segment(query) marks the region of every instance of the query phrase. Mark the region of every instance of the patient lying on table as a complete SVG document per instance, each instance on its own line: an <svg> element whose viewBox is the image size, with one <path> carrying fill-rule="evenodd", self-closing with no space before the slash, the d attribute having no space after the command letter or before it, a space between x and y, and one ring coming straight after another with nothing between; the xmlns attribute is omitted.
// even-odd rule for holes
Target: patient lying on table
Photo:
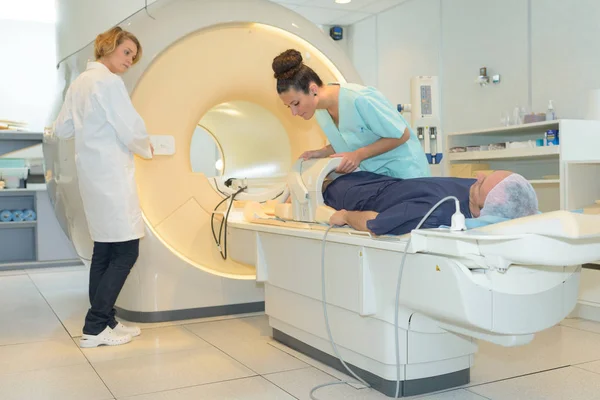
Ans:
<svg viewBox="0 0 600 400"><path fill-rule="evenodd" d="M392 234L397 235L405 234L416 228L420 221L438 201L447 196L454 196L459 199L461 211L467 219L489 216L511 219L532 215L538 213L538 205L536 193L530 183L520 175L507 171L496 171L486 176L481 174L475 179L434 177L407 179L394 178L360 171L341 176L332 181L326 181L323 186L323 196L325 204L337 210L330 218L330 225L348 225L357 230L370 232L376 235ZM448 226L455 211L455 201L446 201L437 208L423 224L421 228L436 228L444 225Z"/></svg>

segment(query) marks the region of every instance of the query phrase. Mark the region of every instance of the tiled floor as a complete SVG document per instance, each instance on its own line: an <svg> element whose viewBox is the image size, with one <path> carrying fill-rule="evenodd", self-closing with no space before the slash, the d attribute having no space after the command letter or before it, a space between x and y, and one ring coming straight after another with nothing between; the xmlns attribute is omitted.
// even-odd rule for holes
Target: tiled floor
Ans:
<svg viewBox="0 0 600 400"><path fill-rule="evenodd" d="M360 384L347 376L272 340L266 316L260 314L156 324L141 324L144 333L126 346L80 349L77 344L87 304L87 271L83 266L58 269L0 272L0 400L80 399L85 400L119 399L136 400L229 400L238 399L261 400L308 400L310 389L321 384L341 380L352 382L322 388L314 395L321 400L348 399L375 400L388 398ZM530 345L516 348L505 348L481 342L470 384L454 390L417 397L421 400L547 399L591 400L600 398L600 323L570 319L538 335Z"/></svg>

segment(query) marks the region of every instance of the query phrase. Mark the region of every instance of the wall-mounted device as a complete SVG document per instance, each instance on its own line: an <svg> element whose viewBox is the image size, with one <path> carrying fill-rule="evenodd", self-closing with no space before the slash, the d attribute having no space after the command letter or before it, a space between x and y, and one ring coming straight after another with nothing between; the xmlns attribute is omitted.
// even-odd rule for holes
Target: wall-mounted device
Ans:
<svg viewBox="0 0 600 400"><path fill-rule="evenodd" d="M482 88L483 87L487 86L490 82L490 78L487 73L487 68L485 67L481 67L479 71L479 76L476 78L475 82L479 84ZM494 74L491 79L492 84L499 84L500 82L500 75L498 74Z"/></svg>
<svg viewBox="0 0 600 400"><path fill-rule="evenodd" d="M416 76L411 79L411 125L415 131L430 164L440 164L443 157L443 151L442 136L440 120L440 104L438 76Z"/></svg>
<svg viewBox="0 0 600 400"><path fill-rule="evenodd" d="M332 26L330 29L330 36L333 40L338 41L343 39L343 28L339 26Z"/></svg>
<svg viewBox="0 0 600 400"><path fill-rule="evenodd" d="M483 87L489 84L489 77L487 74L487 68L485 67L481 67L479 71L479 75L477 79L476 78L476 83Z"/></svg>
<svg viewBox="0 0 600 400"><path fill-rule="evenodd" d="M397 107L398 112L402 114L403 114L406 112L411 112L412 109L411 104L398 104Z"/></svg>

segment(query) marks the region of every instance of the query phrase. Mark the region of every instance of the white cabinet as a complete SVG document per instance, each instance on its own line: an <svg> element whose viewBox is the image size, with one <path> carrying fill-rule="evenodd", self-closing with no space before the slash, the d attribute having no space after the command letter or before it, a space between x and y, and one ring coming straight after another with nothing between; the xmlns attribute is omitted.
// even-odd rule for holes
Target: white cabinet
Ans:
<svg viewBox="0 0 600 400"><path fill-rule="evenodd" d="M600 171L600 121L574 120L558 120L475 131L449 133L447 143L447 164L466 163L488 163L493 170L504 169L519 173L528 179L537 191L541 210L546 211L561 209L572 210L591 204L600 197L600 180L592 178ZM518 142L531 142L534 147L537 139L544 139L544 131L559 130L559 146L511 148L499 150L485 150L450 153L449 149L455 147L466 147L487 146L491 144Z"/></svg>

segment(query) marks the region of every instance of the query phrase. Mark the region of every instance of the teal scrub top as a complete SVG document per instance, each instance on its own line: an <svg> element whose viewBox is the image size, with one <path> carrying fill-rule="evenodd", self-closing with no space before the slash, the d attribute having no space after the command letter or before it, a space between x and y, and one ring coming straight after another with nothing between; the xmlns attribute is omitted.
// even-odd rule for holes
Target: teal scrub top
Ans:
<svg viewBox="0 0 600 400"><path fill-rule="evenodd" d="M423 149L417 137L404 118L382 94L377 89L354 84L344 83L340 85L339 98L339 130L327 110L317 110L315 114L317 121L327 137L329 142L336 153L351 152L371 144L382 138L401 138L405 129L409 127L410 135L409 141L387 152L365 160L360 163L361 170L388 176L405 179L431 176L430 169Z"/></svg>

